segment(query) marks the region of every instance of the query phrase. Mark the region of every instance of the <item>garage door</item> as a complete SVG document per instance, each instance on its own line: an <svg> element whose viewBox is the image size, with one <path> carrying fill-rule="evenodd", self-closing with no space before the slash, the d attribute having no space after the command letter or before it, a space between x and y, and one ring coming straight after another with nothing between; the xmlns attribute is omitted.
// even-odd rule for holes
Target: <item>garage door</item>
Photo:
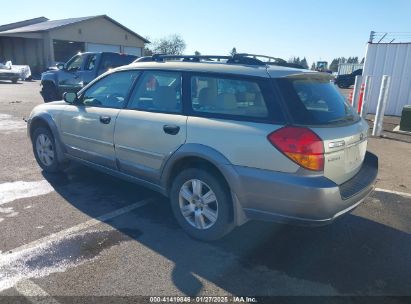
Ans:
<svg viewBox="0 0 411 304"><path fill-rule="evenodd" d="M118 45L100 44L91 43L87 43L87 51L90 52L120 52L120 46Z"/></svg>
<svg viewBox="0 0 411 304"><path fill-rule="evenodd" d="M124 52L125 54L134 55L139 57L142 56L142 49L137 47L132 47L124 46Z"/></svg>

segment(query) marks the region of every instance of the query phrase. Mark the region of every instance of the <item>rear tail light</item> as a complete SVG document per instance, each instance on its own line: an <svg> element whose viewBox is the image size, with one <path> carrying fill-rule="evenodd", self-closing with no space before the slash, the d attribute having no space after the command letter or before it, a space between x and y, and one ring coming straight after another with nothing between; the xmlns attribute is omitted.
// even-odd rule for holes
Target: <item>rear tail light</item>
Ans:
<svg viewBox="0 0 411 304"><path fill-rule="evenodd" d="M304 168L315 171L324 171L324 147L323 142L319 136L308 128L294 127L283 127L269 134L267 138L273 146L293 161Z"/></svg>

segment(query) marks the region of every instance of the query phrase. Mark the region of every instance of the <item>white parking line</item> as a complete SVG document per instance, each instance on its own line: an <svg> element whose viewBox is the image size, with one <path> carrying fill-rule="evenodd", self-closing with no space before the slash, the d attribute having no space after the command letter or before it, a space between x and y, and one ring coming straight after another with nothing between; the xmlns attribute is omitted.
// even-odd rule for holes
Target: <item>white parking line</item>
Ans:
<svg viewBox="0 0 411 304"><path fill-rule="evenodd" d="M379 188L375 188L375 191L380 192L384 192L398 195L406 197L410 197L411 199L411 194L409 193L402 192L396 191L385 189Z"/></svg>
<svg viewBox="0 0 411 304"><path fill-rule="evenodd" d="M148 198L108 213L80 224L42 238L11 250L11 253L0 253L0 291L13 287L20 281L29 279L35 277L41 277L57 271L61 272L65 270L65 268L61 269L60 265L55 265L54 269L52 264L48 270L31 272L22 271L20 266L21 262L26 260L34 251L38 251L46 248L54 242L60 241L88 228L122 215L132 211L156 200L155 198ZM65 265L65 267L70 267L70 265Z"/></svg>
<svg viewBox="0 0 411 304"><path fill-rule="evenodd" d="M11 115L7 114L1 114L0 112L0 131L6 132L15 131L19 131L23 130L27 128L27 124L23 120L19 120Z"/></svg>
<svg viewBox="0 0 411 304"><path fill-rule="evenodd" d="M78 232L96 225L127 213L138 208L142 207L147 204L155 200L154 198L150 198L132 204L103 215L85 222L66 229L21 246L11 250L14 253L11 255L18 254L22 251L29 249L34 248L43 244L61 239L67 236ZM3 264L4 258L8 258L11 254L2 254L0 257L0 266Z"/></svg>
<svg viewBox="0 0 411 304"><path fill-rule="evenodd" d="M31 197L35 196L44 195L54 191L54 189L45 179L40 181L27 182L23 181L11 182L0 184L0 205L8 203L18 199Z"/></svg>
<svg viewBox="0 0 411 304"><path fill-rule="evenodd" d="M17 291L22 295L27 298L27 300L34 304L58 304L60 303L53 298L45 291L39 286L33 282L29 280L22 280L14 286Z"/></svg>

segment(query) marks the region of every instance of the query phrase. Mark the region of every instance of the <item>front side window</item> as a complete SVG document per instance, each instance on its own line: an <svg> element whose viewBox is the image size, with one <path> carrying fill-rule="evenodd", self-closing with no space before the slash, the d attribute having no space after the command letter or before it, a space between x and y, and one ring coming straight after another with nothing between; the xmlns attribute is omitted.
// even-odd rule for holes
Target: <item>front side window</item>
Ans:
<svg viewBox="0 0 411 304"><path fill-rule="evenodd" d="M73 71L80 70L82 66L85 56L83 55L77 55L71 59L67 64L66 66L66 70L71 71Z"/></svg>
<svg viewBox="0 0 411 304"><path fill-rule="evenodd" d="M192 110L195 112L222 114L238 116L260 118L266 118L268 114L266 103L259 85L256 81L225 78L197 76L191 77L191 98Z"/></svg>
<svg viewBox="0 0 411 304"><path fill-rule="evenodd" d="M180 113L182 109L181 98L181 81L182 75L178 72L148 71L143 74L136 87L130 99L129 108L148 111L163 112Z"/></svg>
<svg viewBox="0 0 411 304"><path fill-rule="evenodd" d="M111 74L101 79L95 83L89 88L83 94L81 99L84 105L89 106L94 106L114 108L122 108L126 102L126 98L133 83L138 76L140 72L136 71L123 71Z"/></svg>

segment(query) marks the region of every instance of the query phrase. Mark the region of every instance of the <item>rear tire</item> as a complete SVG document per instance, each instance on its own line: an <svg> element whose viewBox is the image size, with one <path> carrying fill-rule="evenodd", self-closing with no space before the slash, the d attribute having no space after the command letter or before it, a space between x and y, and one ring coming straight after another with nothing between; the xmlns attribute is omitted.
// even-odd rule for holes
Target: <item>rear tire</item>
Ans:
<svg viewBox="0 0 411 304"><path fill-rule="evenodd" d="M18 78L15 78L11 80L13 84L16 84L18 82Z"/></svg>
<svg viewBox="0 0 411 304"><path fill-rule="evenodd" d="M59 163L57 156L56 145L55 140L50 130L44 127L39 127L34 130L32 138L32 142L33 152L35 156L36 160L39 165L45 172L52 173L60 172L64 167L64 163Z"/></svg>
<svg viewBox="0 0 411 304"><path fill-rule="evenodd" d="M59 99L57 90L54 84L47 82L43 83L42 94L44 102L49 102L54 101Z"/></svg>
<svg viewBox="0 0 411 304"><path fill-rule="evenodd" d="M210 241L219 239L230 232L235 227L231 219L232 201L229 189L222 180L209 172L193 168L189 168L181 172L174 180L172 185L170 194L171 206L175 217L182 228L192 237L204 241Z"/></svg>

